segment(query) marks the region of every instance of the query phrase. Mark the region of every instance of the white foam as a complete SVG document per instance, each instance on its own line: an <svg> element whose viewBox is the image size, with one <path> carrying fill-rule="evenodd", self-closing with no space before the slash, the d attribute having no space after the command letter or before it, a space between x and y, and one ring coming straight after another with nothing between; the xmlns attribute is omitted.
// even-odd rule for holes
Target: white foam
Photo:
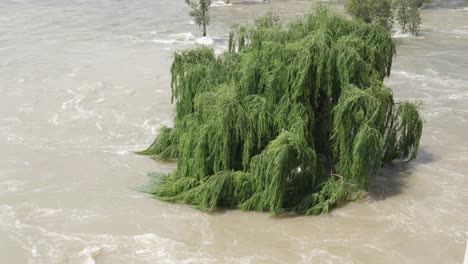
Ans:
<svg viewBox="0 0 468 264"><path fill-rule="evenodd" d="M195 40L196 43L204 45L209 45L213 44L213 39L208 37L200 37Z"/></svg>
<svg viewBox="0 0 468 264"><path fill-rule="evenodd" d="M88 110L86 106L92 103L99 103L105 100L103 96L103 91L104 84L101 82L96 82L91 84L85 83L77 88L72 90L71 88L64 90L69 94L73 96L72 98L67 100L62 103L60 109L54 114L50 116L48 120L52 125L57 126L63 122L67 122L73 121L77 119L85 119L94 118L99 119L103 117L95 113L91 105Z"/></svg>
<svg viewBox="0 0 468 264"><path fill-rule="evenodd" d="M420 35L416 36L409 32L405 32L400 29L396 30L397 31L392 32L392 38L411 38L422 39L425 37Z"/></svg>
<svg viewBox="0 0 468 264"><path fill-rule="evenodd" d="M73 68L71 72L66 74L65 75L69 77L73 77L77 75L75 74L79 71L80 67L76 67L74 68Z"/></svg>
<svg viewBox="0 0 468 264"><path fill-rule="evenodd" d="M232 6L232 3L226 4L225 1L221 0L216 1L212 2L211 7L229 6Z"/></svg>
<svg viewBox="0 0 468 264"><path fill-rule="evenodd" d="M22 144L23 142L23 137L19 136L20 135L12 134L10 133L5 136L6 141L13 144Z"/></svg>
<svg viewBox="0 0 468 264"><path fill-rule="evenodd" d="M9 181L1 182L0 181L0 186L5 186L7 191L10 192L15 192L19 190L22 185L24 185L24 183L19 181L13 180L7 180Z"/></svg>
<svg viewBox="0 0 468 264"><path fill-rule="evenodd" d="M120 150L116 152L116 154L121 155L128 155L130 152L127 150Z"/></svg>
<svg viewBox="0 0 468 264"><path fill-rule="evenodd" d="M177 40L173 39L154 39L150 40L151 42L165 44L173 44L177 43Z"/></svg>
<svg viewBox="0 0 468 264"><path fill-rule="evenodd" d="M393 73L391 74L397 74L413 80L420 81L422 81L432 83L437 83L445 87L451 88L455 88L453 86L464 87L468 86L468 80L456 79L439 75L439 73L432 69L426 69L427 74L418 74L400 70L400 71L396 70L391 72Z"/></svg>
<svg viewBox="0 0 468 264"><path fill-rule="evenodd" d="M31 113L33 110L33 105L29 104L24 104L20 106L18 110L19 110L20 113Z"/></svg>
<svg viewBox="0 0 468 264"><path fill-rule="evenodd" d="M195 39L194 35L190 32L185 32L181 33L171 34L168 39L162 38L149 39L148 41L156 43L167 44L193 44L194 42L193 40Z"/></svg>
<svg viewBox="0 0 468 264"><path fill-rule="evenodd" d="M171 45L176 44L190 45L194 44L211 45L214 43L213 39L208 37L204 37L196 38L193 34L192 32L183 32L179 33L171 34L165 38L160 36L157 38L142 38L135 36L126 36L126 38L139 42L150 42L163 44L167 44ZM190 21L189 24L191 23Z"/></svg>
<svg viewBox="0 0 468 264"><path fill-rule="evenodd" d="M86 257L84 264L94 264L96 263L94 258L100 254L102 250L102 248L95 246L91 246L93 247L87 247L83 249L80 253L80 255Z"/></svg>
<svg viewBox="0 0 468 264"><path fill-rule="evenodd" d="M463 8L458 8L452 10L455 12L461 12L468 11L468 7L461 7Z"/></svg>
<svg viewBox="0 0 468 264"><path fill-rule="evenodd" d="M207 263L214 258L203 251L198 251L190 245L174 240L160 236L154 233L148 233L133 235L122 235L87 233L69 233L71 232L60 233L53 231L41 226L37 226L25 223L21 220L22 214L18 215L14 212L18 209L8 205L0 205L0 231L7 231L7 235L12 239L18 242L24 249L29 251L34 259L29 259L36 263L64 263L64 262L93 264L97 262L96 257L100 255L112 255L117 257L121 260L131 260L137 258L143 262L154 263ZM67 216L71 213L67 211L63 214Z"/></svg>
<svg viewBox="0 0 468 264"><path fill-rule="evenodd" d="M103 129L101 125L100 122L96 122L96 126L101 132Z"/></svg>
<svg viewBox="0 0 468 264"><path fill-rule="evenodd" d="M30 211L29 216L30 217L35 219L39 217L47 217L56 215L63 212L63 210L61 209L47 208L38 207L38 206L26 203L22 204L19 207L27 211Z"/></svg>
<svg viewBox="0 0 468 264"><path fill-rule="evenodd" d="M38 255L37 249L35 245L34 245L31 251L31 253L33 257L37 257Z"/></svg>
<svg viewBox="0 0 468 264"><path fill-rule="evenodd" d="M54 115L50 116L48 120L49 122L50 123L55 126L58 126L59 125L58 118L58 114L52 114Z"/></svg>
<svg viewBox="0 0 468 264"><path fill-rule="evenodd" d="M187 41L193 40L195 38L193 34L190 32L182 32L184 33L180 33L172 34L171 37L173 37L178 40Z"/></svg>
<svg viewBox="0 0 468 264"><path fill-rule="evenodd" d="M458 37L468 37L468 30L460 29L454 29L450 31L449 32L453 34L454 34Z"/></svg>

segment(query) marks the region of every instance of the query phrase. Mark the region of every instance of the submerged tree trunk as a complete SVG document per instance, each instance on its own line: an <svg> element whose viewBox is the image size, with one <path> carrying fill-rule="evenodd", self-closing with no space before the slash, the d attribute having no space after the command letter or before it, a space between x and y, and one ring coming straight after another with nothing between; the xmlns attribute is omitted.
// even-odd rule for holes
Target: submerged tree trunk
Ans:
<svg viewBox="0 0 468 264"><path fill-rule="evenodd" d="M422 121L416 105L405 102L395 102L390 89L384 86L383 81L390 73L395 47L389 32L382 27L348 20L326 9L318 8L315 12L291 22L284 28L271 16L262 17L253 28L237 27L230 32L229 50L217 57L211 48L203 47L176 53L171 70L172 99L175 103L174 128L164 127L148 149L139 153L162 159L177 159L177 170L158 180L151 193L165 201L183 201L206 211L221 206L246 210L267 211L274 213L290 211L302 214L315 214L324 213L348 200L354 199L359 192L366 190L369 175L379 170L384 161L415 159L422 130Z"/></svg>
<svg viewBox="0 0 468 264"><path fill-rule="evenodd" d="M402 30L405 31L406 29L407 17L407 13L406 6L402 6L401 9L402 14L403 12L403 18L402 16L401 22Z"/></svg>

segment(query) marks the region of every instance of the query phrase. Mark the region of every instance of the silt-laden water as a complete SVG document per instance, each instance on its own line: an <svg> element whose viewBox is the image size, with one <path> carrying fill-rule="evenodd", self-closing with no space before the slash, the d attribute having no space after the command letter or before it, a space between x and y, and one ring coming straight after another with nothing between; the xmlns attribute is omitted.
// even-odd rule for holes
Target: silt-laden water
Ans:
<svg viewBox="0 0 468 264"><path fill-rule="evenodd" d="M234 23L249 23L271 9L284 18L304 13L312 1L233 1L229 7L216 1L208 38L204 39L187 14L183 0L0 0L0 263L298 263L462 263L468 228L468 25L468 5L466 1L435 1L422 10L422 34L418 38L395 32L398 51L391 77L385 82L393 89L395 98L422 102L425 125L419 158L414 162L394 165L372 179L369 199L351 203L327 215L308 217L271 218L268 214L232 210L209 214L181 205L160 202L134 189L147 181L146 173L154 171L170 171L175 165L155 162L146 157L134 155L132 151L145 148L153 139L159 127L171 123L173 107L170 103L169 71L172 51L189 48L198 43L208 43L220 53L226 46L228 28Z"/></svg>

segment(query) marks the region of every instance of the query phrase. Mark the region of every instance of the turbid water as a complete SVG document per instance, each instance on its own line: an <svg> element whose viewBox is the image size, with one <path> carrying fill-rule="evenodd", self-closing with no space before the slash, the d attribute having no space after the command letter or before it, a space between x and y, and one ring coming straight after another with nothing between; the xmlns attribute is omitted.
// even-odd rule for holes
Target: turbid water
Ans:
<svg viewBox="0 0 468 264"><path fill-rule="evenodd" d="M468 42L468 3L463 1L435 1L422 11L423 26L420 38L395 33L398 50L391 77L387 81L397 99L422 100L425 125L419 158L414 162L394 165L372 179L369 199L351 203L324 216L272 218L267 214L232 210L208 214L186 206L160 202L134 189L147 182L146 172L172 170L173 164L156 163L148 158L131 154L150 143L160 126L170 123L173 109L170 103L169 70L172 51L191 47L197 42L209 44L219 51L225 47L228 27L234 23L250 22L271 8L284 18L300 14L310 6L310 1L274 1L270 4L259 1L234 1L230 7L217 2L212 12L213 20L208 39L200 39L200 30L190 21L183 0L0 0L0 263L334 263L462 263L468 228Z"/></svg>

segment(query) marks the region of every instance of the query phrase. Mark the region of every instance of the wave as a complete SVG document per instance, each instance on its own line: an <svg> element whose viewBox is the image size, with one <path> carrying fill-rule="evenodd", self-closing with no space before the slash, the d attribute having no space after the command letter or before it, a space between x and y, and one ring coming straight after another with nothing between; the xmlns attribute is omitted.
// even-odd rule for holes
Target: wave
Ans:
<svg viewBox="0 0 468 264"><path fill-rule="evenodd" d="M452 29L454 30L446 31L443 33L447 33L455 35L456 38L468 38L468 30L466 29Z"/></svg>
<svg viewBox="0 0 468 264"><path fill-rule="evenodd" d="M425 82L430 83L436 83L445 87L450 88L460 87L461 88L468 86L468 80L459 79L442 76L436 71L432 69L426 69L427 74L419 74L405 71L401 70L396 70L392 71L392 74L396 74L412 80Z"/></svg>
<svg viewBox="0 0 468 264"><path fill-rule="evenodd" d="M94 264L96 263L95 258L101 253L102 249L101 247L93 246L89 247L85 247L79 254L85 257L86 258L84 262L84 264Z"/></svg>
<svg viewBox="0 0 468 264"><path fill-rule="evenodd" d="M91 104L96 104L104 101L104 91L105 85L101 82L91 83L93 84L86 83L79 87L75 89L66 89L67 93L73 96L72 98L63 102L59 110L48 118L49 123L53 125L53 126L57 126L61 124L79 119L87 119L95 117L100 118L93 110L85 109Z"/></svg>
<svg viewBox="0 0 468 264"><path fill-rule="evenodd" d="M197 252L197 248L182 242L163 237L154 233L147 233L131 235L98 234L92 233L72 233L66 232L60 233L41 226L30 224L22 220L22 214L16 215L17 208L7 205L0 205L0 231L7 232L9 238L19 243L29 254L29 263L76 263L95 264L98 256L111 255L118 258L124 263L129 263L136 258L149 263L180 263L180 261L190 261L186 263L208 263L213 261L213 257L205 252L199 252L193 256L193 252Z"/></svg>
<svg viewBox="0 0 468 264"><path fill-rule="evenodd" d="M421 35L416 36L412 34L409 32L404 32L403 30L399 29L397 30L393 30L391 34L392 38L408 38L423 39L424 37L424 36L420 34Z"/></svg>
<svg viewBox="0 0 468 264"><path fill-rule="evenodd" d="M0 182L0 186L4 186L7 191L10 192L15 192L19 190L20 190L21 186L24 185L24 182L22 182L14 180L7 180L9 181ZM0 188L0 189L4 189L2 188Z"/></svg>
<svg viewBox="0 0 468 264"><path fill-rule="evenodd" d="M209 37L196 37L190 32L185 32L166 35L166 37L163 35L159 35L154 32L152 33L140 33L140 34L124 36L124 38L137 42L151 42L161 44L175 45L173 44L192 45L197 44L204 45L212 45L216 42L222 42L222 40Z"/></svg>
<svg viewBox="0 0 468 264"><path fill-rule="evenodd" d="M166 44L183 44L187 45L196 44L207 45L211 45L215 42L212 38L208 37L203 37L195 38L195 36L190 32L186 32L188 33L182 33L174 34L170 35L170 38L166 39L153 39L149 40L149 41L157 43Z"/></svg>
<svg viewBox="0 0 468 264"><path fill-rule="evenodd" d="M214 41L213 40L212 38L206 37L201 37L199 38L198 38L194 41L198 44L207 45L212 45Z"/></svg>
<svg viewBox="0 0 468 264"><path fill-rule="evenodd" d="M232 6L232 3L226 4L223 0L220 0L212 2L211 7L229 6Z"/></svg>

